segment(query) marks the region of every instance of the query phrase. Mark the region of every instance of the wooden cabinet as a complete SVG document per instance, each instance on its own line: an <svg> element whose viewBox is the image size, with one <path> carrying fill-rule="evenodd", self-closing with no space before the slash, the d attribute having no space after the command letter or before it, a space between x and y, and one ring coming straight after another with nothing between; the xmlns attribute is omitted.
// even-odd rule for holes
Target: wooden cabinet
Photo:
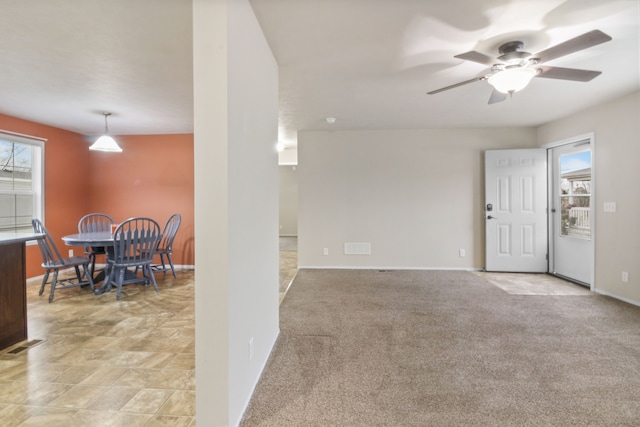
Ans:
<svg viewBox="0 0 640 427"><path fill-rule="evenodd" d="M0 243L0 350L27 339L26 287L26 277L25 264L26 254L24 242Z"/></svg>

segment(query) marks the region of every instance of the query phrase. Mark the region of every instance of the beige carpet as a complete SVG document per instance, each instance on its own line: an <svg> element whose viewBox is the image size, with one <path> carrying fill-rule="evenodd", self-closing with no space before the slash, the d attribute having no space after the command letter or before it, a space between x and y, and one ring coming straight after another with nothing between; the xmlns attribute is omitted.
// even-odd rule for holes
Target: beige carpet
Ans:
<svg viewBox="0 0 640 427"><path fill-rule="evenodd" d="M640 424L640 308L599 295L510 295L472 272L337 270L300 270L280 307L281 333L243 420L242 426L579 426L630 426Z"/></svg>

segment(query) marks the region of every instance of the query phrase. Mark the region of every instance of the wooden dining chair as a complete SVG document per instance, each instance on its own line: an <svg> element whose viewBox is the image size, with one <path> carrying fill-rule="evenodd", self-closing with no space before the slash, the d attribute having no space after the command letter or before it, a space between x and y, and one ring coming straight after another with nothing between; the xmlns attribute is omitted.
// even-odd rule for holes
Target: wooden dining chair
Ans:
<svg viewBox="0 0 640 427"><path fill-rule="evenodd" d="M109 215L102 213L93 213L83 216L78 223L78 232L80 233L104 231L111 231L111 226L116 223ZM106 254L106 247L95 247L85 246L85 254L91 259L91 274L93 278L95 271L96 255Z"/></svg>
<svg viewBox="0 0 640 427"><path fill-rule="evenodd" d="M40 297L43 293L51 272L53 272L53 277L50 286L49 304L53 301L56 288L68 288L89 285L94 292L94 284L89 266L90 260L88 257L75 256L66 258L62 257L55 243L49 233L40 220L34 218L32 221L32 226L35 233L44 235L44 238L37 240L43 259L42 266L45 270L45 274L39 292ZM70 269L74 267L75 273L75 277L60 279L58 277L60 270ZM81 265L84 271L79 270Z"/></svg>
<svg viewBox="0 0 640 427"><path fill-rule="evenodd" d="M176 274L172 258L172 248L174 240L181 223L181 216L178 212L169 217L162 232L162 238L155 253L160 257L160 264L154 264L150 267L156 271L166 272L165 255L174 276L176 278Z"/></svg>
<svg viewBox="0 0 640 427"><path fill-rule="evenodd" d="M127 220L118 225L114 233L114 248L113 257L107 260L110 266L110 282L118 287L117 299L121 299L122 286L129 283L142 282L147 286L150 281L158 293L157 284L151 268L155 252L162 236L159 224L151 218L135 217ZM129 268L136 270L141 269L143 276L128 278L126 274Z"/></svg>

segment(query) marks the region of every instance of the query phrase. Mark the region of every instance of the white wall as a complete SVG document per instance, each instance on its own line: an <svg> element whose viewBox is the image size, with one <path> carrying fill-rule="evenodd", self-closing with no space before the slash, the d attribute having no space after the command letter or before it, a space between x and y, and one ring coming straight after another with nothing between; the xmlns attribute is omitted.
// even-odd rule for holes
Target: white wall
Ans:
<svg viewBox="0 0 640 427"><path fill-rule="evenodd" d="M278 153L279 161L279 165L297 165L297 148L290 147Z"/></svg>
<svg viewBox="0 0 640 427"><path fill-rule="evenodd" d="M194 61L195 233L196 277L195 290L196 356L196 417L198 426L233 426L238 424L269 355L278 333L278 174L276 153L278 105L277 66L247 0L193 0ZM253 357L250 359L249 342L253 338Z"/></svg>
<svg viewBox="0 0 640 427"><path fill-rule="evenodd" d="M298 187L297 166L289 165L279 165L279 220L280 228L279 232L280 236L297 236Z"/></svg>
<svg viewBox="0 0 640 427"><path fill-rule="evenodd" d="M595 202L595 278L594 285L597 291L640 304L640 192L637 187L640 182L640 168L637 163L640 158L640 91L622 98L542 126L538 130L538 143L542 145L564 140L594 131L595 141L592 157L595 182L594 196ZM616 213L604 213L603 202L616 202L617 209ZM624 284L621 280L622 271L629 272L629 282Z"/></svg>
<svg viewBox="0 0 640 427"><path fill-rule="evenodd" d="M515 129L460 129L349 131L308 131L298 133L298 177L299 187L298 220L299 267L378 268L428 268L479 269L484 267L484 185L483 152L488 149L536 147L536 134L533 128ZM373 255L343 255L344 242L371 242ZM464 258L459 258L459 248L467 251ZM328 248L329 255L323 255L323 248Z"/></svg>

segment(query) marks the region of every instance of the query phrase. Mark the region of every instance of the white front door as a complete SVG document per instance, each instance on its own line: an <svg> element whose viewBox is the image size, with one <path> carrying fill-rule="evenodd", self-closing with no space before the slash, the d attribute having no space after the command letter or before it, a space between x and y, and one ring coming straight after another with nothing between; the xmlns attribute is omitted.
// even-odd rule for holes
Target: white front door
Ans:
<svg viewBox="0 0 640 427"><path fill-rule="evenodd" d="M593 187L590 140L584 140L578 142L559 146L550 149L549 161L552 165L551 188L551 214L550 212L552 248L550 260L549 271L555 274L589 285L593 283L593 267L594 251L592 227L593 223L591 192Z"/></svg>
<svg viewBox="0 0 640 427"><path fill-rule="evenodd" d="M489 150L485 152L485 187L486 263L485 267L487 271L519 272L547 272L548 267L547 260L547 161L545 149L523 149L521 150Z"/></svg>

